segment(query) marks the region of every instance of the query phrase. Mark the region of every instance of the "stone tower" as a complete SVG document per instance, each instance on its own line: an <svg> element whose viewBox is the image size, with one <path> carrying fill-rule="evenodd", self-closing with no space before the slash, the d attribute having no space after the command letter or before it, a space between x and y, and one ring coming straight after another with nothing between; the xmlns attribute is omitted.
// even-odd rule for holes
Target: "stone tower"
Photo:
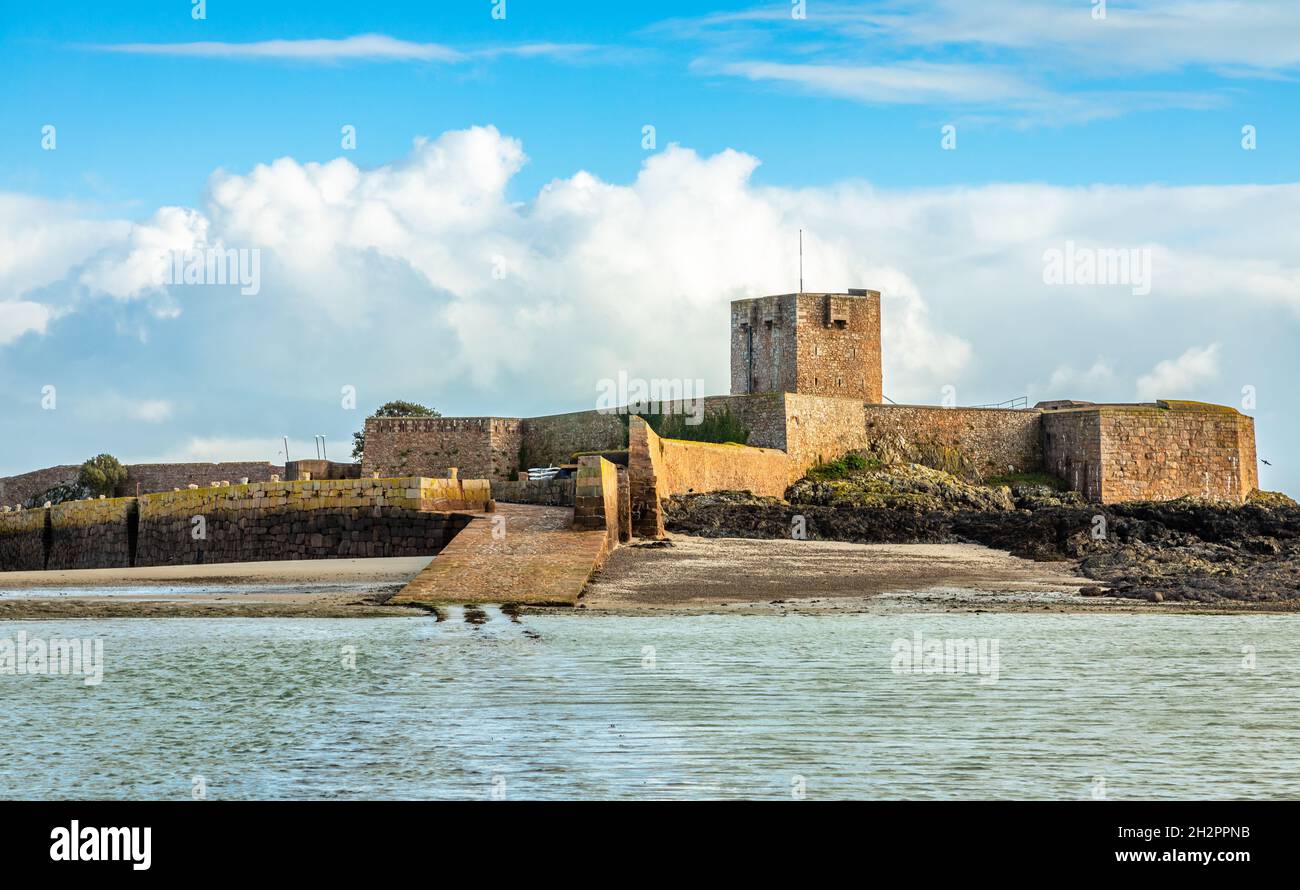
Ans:
<svg viewBox="0 0 1300 890"><path fill-rule="evenodd" d="M880 292L854 289L846 293L808 293L788 294L733 301L731 305L731 393L735 395L753 393L784 392L853 398L874 404L882 401Z"/></svg>

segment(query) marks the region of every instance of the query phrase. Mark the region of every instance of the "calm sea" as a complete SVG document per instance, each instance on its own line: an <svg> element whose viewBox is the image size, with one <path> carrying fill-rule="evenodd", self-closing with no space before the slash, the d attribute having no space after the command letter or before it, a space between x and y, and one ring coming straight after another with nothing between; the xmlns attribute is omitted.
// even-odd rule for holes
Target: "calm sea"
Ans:
<svg viewBox="0 0 1300 890"><path fill-rule="evenodd" d="M526 617L518 624L491 608L487 624L414 618L364 620L156 619L0 623L0 656L4 641L97 638L103 641L103 682L88 686L78 676L0 673L0 798L191 798L198 788L207 799L354 798L1037 798L1300 798L1300 623L1288 616L1032 615L1028 614L616 616L573 613Z"/></svg>

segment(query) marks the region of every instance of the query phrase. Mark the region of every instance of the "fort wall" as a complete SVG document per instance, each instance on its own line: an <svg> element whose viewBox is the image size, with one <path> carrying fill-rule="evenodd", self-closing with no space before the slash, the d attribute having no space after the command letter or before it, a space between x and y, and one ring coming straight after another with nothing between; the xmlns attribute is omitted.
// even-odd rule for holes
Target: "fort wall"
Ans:
<svg viewBox="0 0 1300 890"><path fill-rule="evenodd" d="M569 464L576 452L594 452L621 449L626 445L626 431L622 419L617 415L591 410L523 419L521 423L520 441L514 467L520 471L533 467Z"/></svg>
<svg viewBox="0 0 1300 890"><path fill-rule="evenodd" d="M137 494L137 483L141 494L170 491L175 488L186 489L189 485L208 486L215 481L236 483L245 477L251 482L269 482L272 474L284 478L285 467L262 461L229 462L216 462L135 464L127 465L127 479L119 488L117 493L122 496L133 496Z"/></svg>
<svg viewBox="0 0 1300 890"><path fill-rule="evenodd" d="M297 559L434 555L469 521L466 513L487 510L490 492L487 480L395 478L259 483L171 491L130 498L71 501L46 509L0 512L0 571L116 567Z"/></svg>
<svg viewBox="0 0 1300 890"><path fill-rule="evenodd" d="M80 465L59 465L12 476L0 478L0 505L15 506L22 504L58 485L77 481Z"/></svg>
<svg viewBox="0 0 1300 890"><path fill-rule="evenodd" d="M504 503L513 503L549 506L574 506L574 478L565 479L502 481L494 480L490 482L492 499Z"/></svg>
<svg viewBox="0 0 1300 890"><path fill-rule="evenodd" d="M361 475L366 478L377 472L381 477L400 476L443 476L448 467L458 467L465 476L480 479L507 479L517 463L521 421L516 418L476 417L455 418L407 417L402 418L370 417L365 422L365 447Z"/></svg>
<svg viewBox="0 0 1300 890"><path fill-rule="evenodd" d="M1019 473L1039 471L1043 466L1041 411L1034 409L1010 409L897 405L865 405L865 433L868 441L887 436L899 436L915 446L956 449L971 461L974 473L981 477L1011 472Z"/></svg>
<svg viewBox="0 0 1300 890"><path fill-rule="evenodd" d="M1048 411L1042 416L1044 462L1046 471L1064 480L1069 487L1091 502L1102 502L1101 474L1102 459L1100 426L1096 410L1077 411Z"/></svg>
<svg viewBox="0 0 1300 890"><path fill-rule="evenodd" d="M281 479L288 481L296 481L305 479L321 480L356 479L361 477L362 465L355 463L344 463L321 459L308 459L304 460L286 462ZM249 477L249 481L269 481Z"/></svg>
<svg viewBox="0 0 1300 890"><path fill-rule="evenodd" d="M51 533L44 567L51 570L131 567L138 509L136 497L72 501L56 504L48 510Z"/></svg>
<svg viewBox="0 0 1300 890"><path fill-rule="evenodd" d="M131 496L143 494L186 488L191 484L207 486L216 481L237 482L246 477L251 482L267 482L273 474L284 477L285 468L263 461L236 461L230 462L159 463L126 465L127 477L116 492L119 496ZM75 483L78 477L81 465L60 465L0 479L0 505L15 506L43 494L55 485Z"/></svg>
<svg viewBox="0 0 1300 890"><path fill-rule="evenodd" d="M41 508L4 512L0 512L0 570L25 571L41 570L45 568L46 532L49 510Z"/></svg>
<svg viewBox="0 0 1300 890"><path fill-rule="evenodd" d="M619 500L618 469L614 464L601 457L592 455L580 457L576 476L575 501L573 527L580 530L604 530L607 536L607 547L610 551L619 544Z"/></svg>
<svg viewBox="0 0 1300 890"><path fill-rule="evenodd" d="M1151 404L1086 406L1045 412L1043 422L1048 468L1091 500L1106 503L1140 500L1165 500L1185 496L1225 499L1241 503L1258 487L1253 419L1229 407L1189 401L1164 400Z"/></svg>
<svg viewBox="0 0 1300 890"><path fill-rule="evenodd" d="M659 438L641 417L629 417L629 460L628 465L629 507L632 534L638 537L660 539L664 537L664 524L659 498L658 478Z"/></svg>

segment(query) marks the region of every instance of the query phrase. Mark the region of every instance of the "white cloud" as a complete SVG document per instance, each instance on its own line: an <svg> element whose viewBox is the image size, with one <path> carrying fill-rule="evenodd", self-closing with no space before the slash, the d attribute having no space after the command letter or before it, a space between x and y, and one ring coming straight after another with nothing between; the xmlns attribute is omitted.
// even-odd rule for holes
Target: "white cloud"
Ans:
<svg viewBox="0 0 1300 890"><path fill-rule="evenodd" d="M1109 5L1104 19L1093 19L1091 3L1052 0L897 0L888 4L823 1L802 20L793 20L789 10L769 6L662 22L649 31L699 43L693 70L787 84L812 93L866 103L954 106L978 119L1009 116L1039 122L1080 122L1145 110L1176 108L1204 109L1224 105L1242 78L1285 78L1300 70L1300 23L1291 0L1258 0L1252 3L1151 0ZM1194 67L1212 76L1206 89L1168 90L1140 78Z"/></svg>
<svg viewBox="0 0 1300 890"><path fill-rule="evenodd" d="M414 42L380 34L365 34L336 39L281 39L247 42L200 41L176 43L136 43L91 45L86 48L115 53L229 59L282 60L316 62L332 62L352 60L456 63L505 56L532 57L573 57L594 48L583 44L531 43L463 50L442 44Z"/></svg>
<svg viewBox="0 0 1300 890"><path fill-rule="evenodd" d="M1111 361L1099 356L1090 366L1080 369L1070 364L1059 364L1053 371L1046 386L1033 385L1029 389L1029 399L1031 403L1044 399L1060 398L1064 397L1087 401L1104 401L1111 398L1117 383L1117 374Z"/></svg>
<svg viewBox="0 0 1300 890"><path fill-rule="evenodd" d="M1149 373L1140 377L1137 382L1137 395L1140 400L1148 401L1163 398L1173 399L1186 398L1194 394L1198 386L1216 379L1220 372L1219 361L1221 346L1218 342L1206 346L1190 348L1176 358L1159 362Z"/></svg>
<svg viewBox="0 0 1300 890"><path fill-rule="evenodd" d="M20 296L32 290L64 279L69 270L108 245L114 244L124 238L132 225L127 221L94 219L90 208L75 204L10 193L0 193L0 276L0 300Z"/></svg>
<svg viewBox="0 0 1300 890"><path fill-rule="evenodd" d="M841 26L853 33L879 33L905 45L931 47L960 45L1027 50L1048 64L1072 65L1080 61L1108 70L1167 70L1190 66L1228 66L1238 70L1282 70L1300 67L1300 25L1292 0L1251 0L1250 4L1220 0L1136 0L1108 5L1105 19L1092 19L1092 3L1064 4L1050 0L985 0L978 4L954 0L906 0L886 13L847 4L837 6Z"/></svg>
<svg viewBox="0 0 1300 890"><path fill-rule="evenodd" d="M984 66L914 61L890 65L870 65L796 64L766 61L745 61L720 65L720 71L758 81L775 81L793 84L824 94L877 104L914 104L944 102L969 103L1035 99L1041 102L1049 97L1047 92L1008 72L1000 72Z"/></svg>
<svg viewBox="0 0 1300 890"><path fill-rule="evenodd" d="M31 332L44 334L52 315L50 308L39 303L27 301L2 301L0 305L0 346L13 342L25 334Z"/></svg>
<svg viewBox="0 0 1300 890"><path fill-rule="evenodd" d="M151 423L159 423L169 418L173 411L173 406L169 401L160 399L138 401L129 411L130 416L141 421Z"/></svg>
<svg viewBox="0 0 1300 890"><path fill-rule="evenodd" d="M325 385L357 384L374 405L393 397L424 397L462 413L577 409L595 401L596 381L623 371L646 377L703 378L710 393L728 390L728 300L796 289L799 271L797 231L804 229L805 287L814 291L870 286L884 293L886 395L898 401L934 402L942 385L955 384L966 400L991 402L1032 392L1035 398L1129 398L1136 380L1159 356L1175 354L1212 324L1234 369L1248 361L1262 311L1300 319L1300 268L1290 231L1272 221L1300 216L1300 185L1191 187L1022 185L880 190L858 181L805 189L755 185L756 158L730 149L707 157L674 145L649 157L632 180L612 183L584 171L551 181L527 202L512 201L506 190L527 159L521 144L488 126L418 141L406 158L367 171L344 159L311 164L284 157L242 173L214 173L203 211L164 207L140 223L105 222L100 246L49 252L50 271L31 269L29 281L64 275L72 310L90 311L94 298L127 314L141 297L160 300L170 319L129 316L122 330L165 324L167 346L222 372L212 378L240 393L301 393ZM259 296L210 298L194 289L153 285L155 251L210 244L262 250L262 288ZM1152 293L1136 299L1129 288L1044 286L1042 252L1069 242L1100 248L1152 248ZM1095 344L1102 343L1125 362L1098 362ZM38 302L69 298L49 283Z"/></svg>
<svg viewBox="0 0 1300 890"><path fill-rule="evenodd" d="M156 211L149 221L131 226L124 239L112 249L103 251L91 258L81 270L78 278L79 284L121 300L128 300L149 292L161 292L163 276L173 253L188 251L205 245L208 221L196 211L177 207L163 207Z"/></svg>

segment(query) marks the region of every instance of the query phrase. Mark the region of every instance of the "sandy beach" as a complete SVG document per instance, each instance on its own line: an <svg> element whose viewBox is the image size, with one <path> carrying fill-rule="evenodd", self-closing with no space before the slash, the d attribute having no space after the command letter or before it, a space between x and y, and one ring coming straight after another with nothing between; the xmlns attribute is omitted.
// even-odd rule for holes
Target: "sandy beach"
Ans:
<svg viewBox="0 0 1300 890"><path fill-rule="evenodd" d="M661 543L626 545L615 550L588 586L575 611L643 612L706 612L740 608L759 611L920 611L1193 612L1287 611L1255 604L1202 605L1084 596L1079 591L1097 583L1074 573L1074 562L1036 562L974 544L859 544L819 541L695 537L678 534ZM0 574L0 619L155 617L364 617L421 615L424 610L387 604L389 599L429 563L430 557L293 561Z"/></svg>
<svg viewBox="0 0 1300 890"><path fill-rule="evenodd" d="M753 610L787 612L834 611L880 612L923 611L1228 613L1246 611L1289 611L1274 605L1235 603L1213 606L1081 595L1080 591L1098 583L1075 573L1075 561L1045 562L1028 560L976 544L866 544L778 539L710 538L672 535L668 545L632 545L615 550L580 601L579 609L625 612Z"/></svg>

